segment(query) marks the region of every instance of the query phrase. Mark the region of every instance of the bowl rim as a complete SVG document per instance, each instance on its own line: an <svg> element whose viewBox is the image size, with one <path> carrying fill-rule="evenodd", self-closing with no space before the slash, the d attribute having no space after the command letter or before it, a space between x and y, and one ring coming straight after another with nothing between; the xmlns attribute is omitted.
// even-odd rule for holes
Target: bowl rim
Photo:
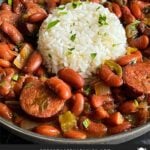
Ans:
<svg viewBox="0 0 150 150"><path fill-rule="evenodd" d="M146 133L150 131L150 122L125 132L114 135L98 138L90 138L83 140L78 140L63 138L50 137L41 135L33 132L26 129L24 129L15 125L11 122L6 120L1 117L0 118L0 125L7 129L9 131L20 137L29 141L32 141L33 143L46 144L77 144L79 145L84 144L88 145L89 144L120 144L129 141Z"/></svg>

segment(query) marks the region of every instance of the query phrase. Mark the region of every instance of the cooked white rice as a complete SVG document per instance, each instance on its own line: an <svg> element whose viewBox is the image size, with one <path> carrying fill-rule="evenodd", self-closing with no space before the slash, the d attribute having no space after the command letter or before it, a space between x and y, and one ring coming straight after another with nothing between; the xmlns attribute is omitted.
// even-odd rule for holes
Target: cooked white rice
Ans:
<svg viewBox="0 0 150 150"><path fill-rule="evenodd" d="M43 56L45 62L50 72L57 73L59 69L65 67L69 67L77 71L83 75L88 76L95 72L97 67L99 67L105 60L110 59L114 59L114 60L120 56L124 55L126 51L125 49L126 45L126 38L124 29L118 18L106 8L101 5L96 3L82 2L81 4L77 4L69 3L64 6L59 6L59 8L54 9L52 13L47 18L43 23L40 29L39 33L38 48ZM55 22L59 22L52 27L48 29L48 25L51 26ZM100 23L98 22L100 18Z"/></svg>

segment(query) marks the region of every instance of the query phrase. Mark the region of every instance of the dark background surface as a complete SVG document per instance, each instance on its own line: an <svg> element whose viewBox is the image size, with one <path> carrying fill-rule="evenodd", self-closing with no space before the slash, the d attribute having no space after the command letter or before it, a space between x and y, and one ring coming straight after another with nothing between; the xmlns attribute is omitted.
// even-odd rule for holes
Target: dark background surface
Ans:
<svg viewBox="0 0 150 150"><path fill-rule="evenodd" d="M25 140L11 133L5 129L1 127L0 128L0 144L32 144L32 142L28 141ZM141 145L146 144L150 144L150 132L146 134L144 134L144 135L140 137L125 143L123 144L136 144L140 145L141 143Z"/></svg>

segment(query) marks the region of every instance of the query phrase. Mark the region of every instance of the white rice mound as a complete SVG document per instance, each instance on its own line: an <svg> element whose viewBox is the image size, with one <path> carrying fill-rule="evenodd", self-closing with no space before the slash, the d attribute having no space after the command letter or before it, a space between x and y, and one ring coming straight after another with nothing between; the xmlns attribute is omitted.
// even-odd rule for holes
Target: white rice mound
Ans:
<svg viewBox="0 0 150 150"><path fill-rule="evenodd" d="M74 9L72 3L69 3L64 6L59 6L59 8L54 9L52 13L46 19L42 24L39 32L38 47L43 57L49 72L56 73L63 67L69 67L73 69L81 74L85 77L89 76L96 71L96 68L100 66L105 60L110 59L114 60L126 53L126 38L125 31L122 25L117 17L106 8L101 5L96 3L87 2L83 2ZM98 23L100 14L102 16L107 16L105 21L106 25L101 25ZM56 20L59 21L56 25L48 29L48 24ZM74 40L71 40L71 38L74 34L75 36Z"/></svg>

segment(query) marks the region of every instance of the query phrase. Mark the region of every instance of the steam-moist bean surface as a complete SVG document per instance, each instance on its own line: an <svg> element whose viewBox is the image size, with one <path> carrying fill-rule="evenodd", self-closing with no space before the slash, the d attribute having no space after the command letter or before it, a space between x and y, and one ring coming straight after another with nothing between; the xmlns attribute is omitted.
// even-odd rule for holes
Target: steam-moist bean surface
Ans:
<svg viewBox="0 0 150 150"><path fill-rule="evenodd" d="M79 139L94 138L98 138L127 131L149 122L150 118L150 60L150 8L150 4L149 0L109 0L105 1L99 0L90 0L90 2L85 2L66 0L12 0L1 3L0 10L0 116L20 127L45 136ZM11 21L9 16L13 16Z"/></svg>
<svg viewBox="0 0 150 150"><path fill-rule="evenodd" d="M85 76L91 75L92 71L95 73L96 68L103 63L106 59L116 59L120 56L124 55L126 51L125 46L126 48L126 38L125 31L120 21L115 14L111 13L108 9L99 4L95 3L83 2L84 3L79 2L75 7L71 2L65 5L61 5L57 8L52 11L52 12L43 23L41 27L39 32L38 47L47 65L47 67L50 72L57 73L59 69L61 69L64 67L69 67L80 73ZM56 26L50 27L50 23L56 23Z"/></svg>

